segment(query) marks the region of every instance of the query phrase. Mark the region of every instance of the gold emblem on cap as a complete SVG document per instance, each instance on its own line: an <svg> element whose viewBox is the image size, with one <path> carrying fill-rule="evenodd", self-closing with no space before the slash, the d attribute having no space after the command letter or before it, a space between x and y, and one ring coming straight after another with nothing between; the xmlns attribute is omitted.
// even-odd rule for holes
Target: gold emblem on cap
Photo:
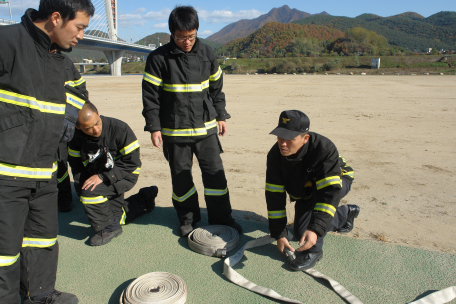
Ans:
<svg viewBox="0 0 456 304"><path fill-rule="evenodd" d="M290 121L290 119L284 118L282 118L283 122L283 124L287 124L288 121Z"/></svg>

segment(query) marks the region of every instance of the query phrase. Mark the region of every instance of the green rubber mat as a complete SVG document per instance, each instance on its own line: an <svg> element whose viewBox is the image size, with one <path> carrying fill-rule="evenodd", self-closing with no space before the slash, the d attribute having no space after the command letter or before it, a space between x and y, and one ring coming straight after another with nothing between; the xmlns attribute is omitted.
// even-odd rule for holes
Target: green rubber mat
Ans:
<svg viewBox="0 0 456 304"><path fill-rule="evenodd" d="M98 247L89 246L87 240L93 234L81 204L77 203L76 207L69 213L59 213L60 231L59 235L60 253L56 289L76 294L82 304L118 303L121 292L136 278L148 272L165 271L179 276L186 282L188 290L187 303L283 303L251 292L228 281L223 274L223 259L199 255L188 248L187 240L178 236L178 221L173 207L156 207L154 211L139 218L133 223L123 227L123 234L105 245ZM456 255L434 252L335 235L329 235L325 238L324 257L314 268L337 281L365 304L407 303L420 298L434 291L456 285ZM345 303L326 283L301 272L291 271L284 255L280 254L275 244L246 251L245 257L234 267L238 272L249 280L259 285L271 288L282 295L306 303ZM248 221L237 219L244 229L245 234L241 236L238 248L228 254L233 255L245 242L262 236L268 232L267 224L263 222ZM204 214L199 226L208 225ZM297 242L292 242L293 246L297 247Z"/></svg>

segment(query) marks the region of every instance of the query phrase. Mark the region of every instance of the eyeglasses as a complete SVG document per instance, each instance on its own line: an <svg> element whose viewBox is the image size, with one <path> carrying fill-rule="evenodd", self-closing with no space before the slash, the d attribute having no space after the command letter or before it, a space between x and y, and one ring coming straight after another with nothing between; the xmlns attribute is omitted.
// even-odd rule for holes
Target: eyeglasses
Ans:
<svg viewBox="0 0 456 304"><path fill-rule="evenodd" d="M178 42L185 42L186 40L190 41L194 41L197 37L196 34L195 36L182 38L178 38L174 36L174 39Z"/></svg>

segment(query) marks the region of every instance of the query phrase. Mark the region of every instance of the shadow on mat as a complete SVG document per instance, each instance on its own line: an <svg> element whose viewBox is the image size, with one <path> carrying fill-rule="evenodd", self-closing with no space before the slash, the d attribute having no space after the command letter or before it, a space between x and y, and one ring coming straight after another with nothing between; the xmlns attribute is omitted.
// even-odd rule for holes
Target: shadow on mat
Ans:
<svg viewBox="0 0 456 304"><path fill-rule="evenodd" d="M127 288L129 284L133 282L136 278L132 279L130 279L126 281L120 285L115 289L108 302L108 304L118 304L119 302L120 297L123 291Z"/></svg>
<svg viewBox="0 0 456 304"><path fill-rule="evenodd" d="M412 302L417 301L435 292L440 291L438 290L429 290L425 292L418 296L410 302Z"/></svg>

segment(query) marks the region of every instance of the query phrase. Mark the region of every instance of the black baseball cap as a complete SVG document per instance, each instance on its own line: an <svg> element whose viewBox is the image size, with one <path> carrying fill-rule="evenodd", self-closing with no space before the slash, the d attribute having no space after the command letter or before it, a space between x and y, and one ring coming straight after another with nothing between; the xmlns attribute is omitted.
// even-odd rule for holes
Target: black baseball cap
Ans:
<svg viewBox="0 0 456 304"><path fill-rule="evenodd" d="M282 138L286 140L290 140L305 132L309 131L310 121L306 114L298 110L289 110L283 111L280 115L278 125L270 134L272 134Z"/></svg>

